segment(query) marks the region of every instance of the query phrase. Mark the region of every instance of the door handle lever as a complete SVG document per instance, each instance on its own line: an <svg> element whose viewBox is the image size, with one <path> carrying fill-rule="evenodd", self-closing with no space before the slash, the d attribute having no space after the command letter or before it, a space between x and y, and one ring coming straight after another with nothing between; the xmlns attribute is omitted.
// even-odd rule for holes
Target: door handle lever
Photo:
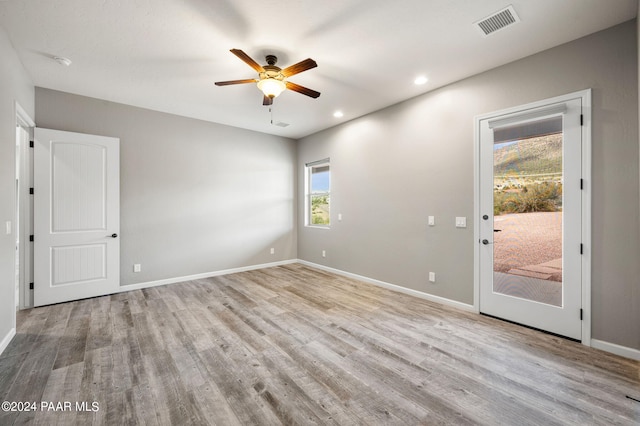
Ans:
<svg viewBox="0 0 640 426"><path fill-rule="evenodd" d="M483 239L482 242L482 244L487 245L491 244L487 239Z"/></svg>
<svg viewBox="0 0 640 426"><path fill-rule="evenodd" d="M502 230L500 229L495 229L493 230L494 234L496 232L502 232Z"/></svg>
<svg viewBox="0 0 640 426"><path fill-rule="evenodd" d="M111 236L111 238L116 238L119 236L115 233L114 232Z"/></svg>

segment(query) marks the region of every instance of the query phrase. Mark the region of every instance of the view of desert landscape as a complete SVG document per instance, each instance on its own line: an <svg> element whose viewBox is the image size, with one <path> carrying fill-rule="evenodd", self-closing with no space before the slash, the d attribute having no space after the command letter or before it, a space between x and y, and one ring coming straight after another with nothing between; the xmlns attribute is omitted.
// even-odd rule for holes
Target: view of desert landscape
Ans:
<svg viewBox="0 0 640 426"><path fill-rule="evenodd" d="M562 160L562 133L555 134L496 144L494 148L494 273L507 274L514 277L510 283L501 275L503 284L499 292L520 297L527 293L536 294L538 290L527 290L518 287L527 286L545 287L545 294L552 293L544 302L560 305L562 274L562 193L563 183ZM539 280L556 282L556 285L538 283ZM531 279L515 279L515 277L525 277Z"/></svg>

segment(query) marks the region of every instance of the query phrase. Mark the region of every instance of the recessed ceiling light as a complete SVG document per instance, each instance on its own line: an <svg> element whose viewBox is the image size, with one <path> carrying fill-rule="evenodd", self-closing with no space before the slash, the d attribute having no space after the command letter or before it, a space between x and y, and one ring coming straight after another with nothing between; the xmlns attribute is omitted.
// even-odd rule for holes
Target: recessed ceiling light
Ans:
<svg viewBox="0 0 640 426"><path fill-rule="evenodd" d="M343 112L341 111L338 111L334 112L333 116L337 118L340 118L344 116Z"/></svg>
<svg viewBox="0 0 640 426"><path fill-rule="evenodd" d="M422 85L428 82L428 78L425 76L419 76L414 80L414 84L418 85Z"/></svg>
<svg viewBox="0 0 640 426"><path fill-rule="evenodd" d="M55 56L52 58L61 65L66 66L70 66L72 62L71 60L65 57Z"/></svg>

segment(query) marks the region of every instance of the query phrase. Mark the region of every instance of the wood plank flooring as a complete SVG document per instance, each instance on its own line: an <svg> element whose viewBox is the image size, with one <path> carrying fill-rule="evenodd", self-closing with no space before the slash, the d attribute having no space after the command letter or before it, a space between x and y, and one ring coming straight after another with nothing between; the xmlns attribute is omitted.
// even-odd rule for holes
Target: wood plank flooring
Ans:
<svg viewBox="0 0 640 426"><path fill-rule="evenodd" d="M171 424L268 425L423 425L437 424L534 425L640 425L640 397L640 364L569 341L490 318L468 313L300 265L290 265L146 289L19 312L17 335L0 358L0 394L3 401L37 402L36 412L0 412L0 424L77 425ZM41 409L41 401L73 404L70 410ZM85 403L79 411L76 402Z"/></svg>

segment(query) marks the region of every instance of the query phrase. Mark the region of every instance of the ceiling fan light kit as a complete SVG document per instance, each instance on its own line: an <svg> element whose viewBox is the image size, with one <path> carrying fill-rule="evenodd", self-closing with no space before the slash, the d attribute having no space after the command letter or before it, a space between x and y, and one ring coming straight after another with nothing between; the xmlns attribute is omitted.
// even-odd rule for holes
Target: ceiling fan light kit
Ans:
<svg viewBox="0 0 640 426"><path fill-rule="evenodd" d="M281 80L274 78L268 77L258 81L257 86L263 93L266 96L272 98L276 97L283 92L286 88L286 84Z"/></svg>
<svg viewBox="0 0 640 426"><path fill-rule="evenodd" d="M283 69L275 65L277 62L277 57L273 55L267 55L266 58L267 65L261 66L244 52L239 49L230 49L231 52L259 73L259 79L249 79L225 81L214 83L218 86L252 83L257 83L257 87L263 92L263 105L272 105L274 98L281 94L284 90L288 89L316 99L321 93L288 81L287 78L312 68L317 67L317 63L312 59L309 58Z"/></svg>

